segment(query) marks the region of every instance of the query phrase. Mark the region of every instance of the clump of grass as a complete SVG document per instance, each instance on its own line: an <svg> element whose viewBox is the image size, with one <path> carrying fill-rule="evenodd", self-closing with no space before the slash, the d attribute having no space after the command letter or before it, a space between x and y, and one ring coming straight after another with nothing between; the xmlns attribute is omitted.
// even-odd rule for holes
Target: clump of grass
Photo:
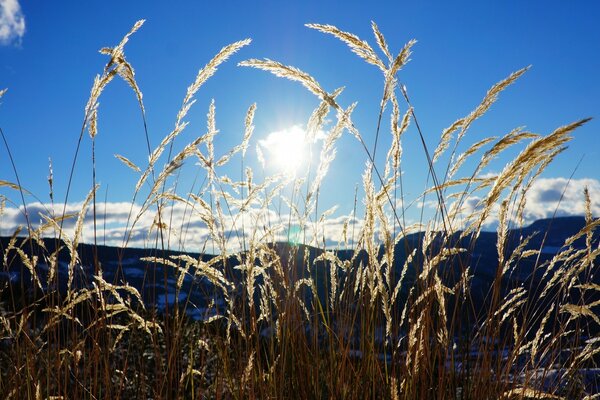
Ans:
<svg viewBox="0 0 600 400"><path fill-rule="evenodd" d="M368 42L330 25L306 25L343 41L355 54L384 73L375 145L371 150L351 118L357 104L341 105L338 99L341 89L329 91L307 72L269 59L252 59L239 63L300 83L318 98L318 104L307 123L309 136L323 129L328 115L333 112L335 121L323 145L317 165L307 166L304 176L269 175L259 182L244 162L252 136L256 105L249 105L241 144L218 156L213 141L217 134L215 101L208 107L206 132L175 153L173 143L187 126L186 118L200 88L230 56L251 42L245 39L225 47L199 71L184 97L173 128L154 150L147 139L149 163L140 167L121 154L117 157L137 174L124 247L144 213L154 213L154 242L144 260L149 266L145 281L168 289L168 277L176 277L176 297L189 288L184 284L187 278L199 279L211 299L205 321L190 321L185 312L197 306L185 300L159 313L144 303L142 293L115 274L115 282L107 282L96 249L92 258L82 259L80 240L88 206L96 222L95 141L103 139L97 128L99 98L106 86L119 76L133 89L146 127L142 92L123 50L131 35L144 24L140 20L116 47L101 50L110 60L92 85L73 166L86 130L91 138L94 176L90 192L77 215L46 215L40 227L28 226L24 240L16 232L3 250L3 268L19 263L28 271L32 285L1 287L0 343L0 393L6 398L328 398L452 399L519 398L559 399L597 397L583 385L580 374L593 365L600 350L598 340L589 340L600 322L595 310L599 288L592 280L599 251L593 233L600 221L592 218L589 193L585 192L586 226L565 242L561 252L544 262L538 249L528 248L531 237L521 238L514 247L511 228L519 227L532 183L558 154L564 151L573 131L589 120L585 119L560 127L544 136L516 129L499 138L482 139L459 152L470 128L527 69L520 69L492 87L473 111L444 130L434 152L427 147L416 112L398 75L409 59L414 40L409 42L394 57L377 25L371 25L382 57ZM346 258L318 239L331 210L321 211L318 201L322 183L336 156L336 141L347 132L361 144L366 162L362 182L364 210L352 250ZM432 218L409 227L406 223L401 141L412 125L421 139L430 187L414 201L423 202L434 196L436 207ZM479 267L472 254L487 218L498 215L495 274L483 300L472 292L473 271ZM189 217L199 218L208 228L216 255L207 258L167 252L170 243L185 235L185 225L174 224L173 205L184 206ZM170 188L183 164L195 159L207 178L202 186L181 195ZM523 149L497 176L487 176L485 167L507 148L524 144ZM314 232L304 247L276 242L293 224ZM391 143L382 166L374 163L384 118L388 118ZM529 262L541 278L530 285L515 285L509 276ZM238 182L219 174L219 168L240 158L243 172ZM61 291L57 271L64 256L69 260L66 290ZM475 213L465 213L466 200L483 192ZM288 204L278 221L269 220L278 203ZM466 172L467 161L484 151L472 170ZM64 220L75 218L73 234L63 229ZM341 238L329 238L348 245L349 221ZM244 237L230 237L228 227L244 230ZM87 262L93 264L93 273L79 273ZM23 191L22 186L0 181L0 185ZM572 246L585 237L585 249ZM232 242L243 250L233 252ZM49 272L40 271L42 260Z"/></svg>

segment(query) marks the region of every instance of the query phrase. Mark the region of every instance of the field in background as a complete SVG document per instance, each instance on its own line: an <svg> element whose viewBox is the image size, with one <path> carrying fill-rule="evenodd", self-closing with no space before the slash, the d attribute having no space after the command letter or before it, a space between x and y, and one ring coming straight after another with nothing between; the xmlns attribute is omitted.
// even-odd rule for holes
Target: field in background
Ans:
<svg viewBox="0 0 600 400"><path fill-rule="evenodd" d="M143 97L123 48L142 24L140 20L116 47L101 50L110 60L93 82L78 143L89 133L94 177L89 194L75 215L48 213L39 227L30 224L2 242L3 272L0 290L0 394L2 398L109 399L128 398L298 398L483 399L488 398L589 399L598 398L599 317L595 311L600 302L596 263L600 249L588 191L581 194L588 207L573 231L558 236L550 232L565 221L559 218L528 228L522 225L528 189L553 159L565 150L574 130L589 120L575 121L543 136L517 128L497 139L492 137L464 146L469 128L526 69L519 70L492 87L475 110L443 131L436 149L427 149L415 110L397 75L410 57L413 40L394 57L375 23L372 28L379 51L356 36L328 25L307 25L342 40L358 57L382 71L383 81L377 135L391 135L391 145L381 166L351 119L355 104L341 105L337 100L342 88L329 93L310 74L275 61L252 59L239 63L300 83L321 101L306 123L307 142L322 129L329 117L335 121L322 145L314 150L319 162L307 165L303 173L268 176L260 182L246 163L246 151L252 140L255 105L248 107L241 144L225 152L215 151L215 102L208 108L206 132L176 152L172 145L187 125L186 119L198 90L230 56L251 42L247 39L224 47L198 74L186 92L173 129L154 150L148 144L148 165L139 167L123 156L118 156L137 176L123 249L81 243L85 217L93 217L95 243L101 243L95 163L99 98L114 78L123 78L135 93L145 127ZM366 166L362 178L364 212L347 219L340 237L324 238L329 210L319 209L319 193L328 189L321 184L336 157L336 141L344 134L352 135L361 145ZM402 137L410 128L421 137L430 188L411 202L436 204L433 218L407 225L404 212L410 205L403 186ZM186 224L172 224L175 205L184 209L188 220L198 219L211 231L199 255L169 251L167 244L185 235ZM125 248L136 225L148 213L154 216L151 237L153 244L143 251ZM177 174L185 163L196 162L206 177L201 187L182 189ZM485 167L501 153L517 148L516 157L499 173L490 175ZM240 162L239 181L219 174L219 167ZM491 216L500 221L492 237L481 229ZM22 196L22 187L18 183L0 182ZM475 208L466 207L475 194L480 199ZM336 250L324 245L332 240L340 245ZM243 250L232 251L231 241Z"/></svg>

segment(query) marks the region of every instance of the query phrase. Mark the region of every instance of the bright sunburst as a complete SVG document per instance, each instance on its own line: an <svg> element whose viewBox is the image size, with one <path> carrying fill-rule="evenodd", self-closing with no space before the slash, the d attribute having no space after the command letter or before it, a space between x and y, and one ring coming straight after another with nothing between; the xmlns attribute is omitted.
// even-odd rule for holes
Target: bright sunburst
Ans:
<svg viewBox="0 0 600 400"><path fill-rule="evenodd" d="M291 175L295 175L298 171L301 165L305 163L307 155L307 143L305 130L298 124L282 130L270 133L267 137L259 142L265 155L265 161L268 167L279 170Z"/></svg>

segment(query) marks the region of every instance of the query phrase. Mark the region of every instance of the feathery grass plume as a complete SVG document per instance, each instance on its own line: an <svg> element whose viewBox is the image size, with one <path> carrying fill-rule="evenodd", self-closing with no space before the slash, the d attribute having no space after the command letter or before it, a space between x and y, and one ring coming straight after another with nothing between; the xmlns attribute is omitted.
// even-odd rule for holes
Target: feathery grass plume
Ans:
<svg viewBox="0 0 600 400"><path fill-rule="evenodd" d="M392 102L392 112L391 116L390 129L392 136L392 143L387 154L384 174L384 178L389 177L392 170L395 178L398 176L402 152L401 137L406 131L409 125L413 109L410 106L405 113L399 125L398 122L400 117L399 106L396 98L394 95L391 100Z"/></svg>
<svg viewBox="0 0 600 400"><path fill-rule="evenodd" d="M73 277L73 270L79 262L79 256L77 250L82 233L84 221L88 206L100 185L96 185L88 194L85 199L77 216L73 236L70 242L70 247L69 245L69 241L66 242L70 252L70 260L68 268L68 280L67 289L69 293L71 292Z"/></svg>
<svg viewBox="0 0 600 400"><path fill-rule="evenodd" d="M83 327L83 325L79 318L71 316L72 310L79 304L93 298L93 292L85 288L71 292L67 297L61 306L48 307L41 310L45 313L52 314L49 320L45 323L43 331L48 331L59 323L62 318L72 321Z"/></svg>
<svg viewBox="0 0 600 400"><path fill-rule="evenodd" d="M532 133L524 131L522 127L519 127L512 130L504 136L496 143L483 155L479 164L476 171L480 171L488 165L490 161L496 157L502 152L509 147L514 145L524 140L531 139L536 139L540 137L539 135Z"/></svg>
<svg viewBox="0 0 600 400"><path fill-rule="evenodd" d="M136 172L141 172L141 169L127 158L123 156L118 154L114 154L114 157L121 161L124 164Z"/></svg>
<svg viewBox="0 0 600 400"><path fill-rule="evenodd" d="M377 25L374 21L371 21L371 23L372 29L378 45L382 51L386 56L390 64L391 62L392 64L393 58L389 50L389 48L385 40L384 36L380 31Z"/></svg>
<svg viewBox="0 0 600 400"><path fill-rule="evenodd" d="M46 257L46 261L48 265L47 285L50 286L54 283L54 279L58 268L58 256L60 252L65 246L58 246L56 250L47 256Z"/></svg>
<svg viewBox="0 0 600 400"><path fill-rule="evenodd" d="M313 196L315 196L319 189L323 179L327 174L330 165L336 157L336 150L334 146L337 141L341 136L347 124L347 120L354 110L356 103L352 103L347 110L337 113L337 123L331 130L322 147L319 159L319 164L316 170L316 173L306 197L306 201L305 218L312 212L314 205Z"/></svg>
<svg viewBox="0 0 600 400"><path fill-rule="evenodd" d="M113 48L106 47L101 49L99 53L110 56L110 59L105 66L102 76L96 76L85 110L85 116L86 124L89 117L93 117L90 122L94 121L98 117L93 115L97 113L98 99L101 93L108 83L118 74L130 85L137 97L139 105L143 113L145 112L142 99L143 95L136 82L133 67L125 60L124 47L130 37L144 24L145 20L138 20L117 46ZM93 139L96 129L94 126L90 131L90 135Z"/></svg>
<svg viewBox="0 0 600 400"><path fill-rule="evenodd" d="M512 186L513 193L520 185L511 186L513 181L522 182L526 174L534 168L555 155L556 150L562 150L564 144L571 139L570 133L590 120L590 118L586 118L558 128L549 135L539 138L530 143L515 159L505 166L503 170L498 176L492 187L483 201L483 209L475 228L476 233L478 233L483 223L489 215L492 207L497 201L504 190Z"/></svg>
<svg viewBox="0 0 600 400"><path fill-rule="evenodd" d="M458 156L452 165L449 171L447 179L451 179L467 159L476 152L482 147L491 142L497 139L496 137L489 137L481 140L472 145L464 152ZM480 170L480 166L478 164L477 169Z"/></svg>
<svg viewBox="0 0 600 400"><path fill-rule="evenodd" d="M558 284L565 285L570 278L571 274L578 271L580 268L572 268L570 274L566 267L579 260L587 254L587 249L584 249L577 251L573 248L569 246L562 246L562 250L551 259L542 276L542 282L557 265L559 266L554 272L551 278L546 282L540 298L544 297L553 287ZM583 267L588 266L585 263Z"/></svg>
<svg viewBox="0 0 600 400"><path fill-rule="evenodd" d="M471 177L459 178L447 181L437 186L430 187L423 192L424 195L445 190L452 187L466 185L474 185L471 191L462 191L455 193L447 194L446 199L461 198L455 203L454 207L463 206L466 194L473 193L478 190L492 185L498 176L492 176L483 178L477 177Z"/></svg>
<svg viewBox="0 0 600 400"><path fill-rule="evenodd" d="M208 163L206 167L210 167L212 172L214 156L214 148L213 137L217 134L216 123L216 111L215 100L211 98L211 102L209 106L209 110L207 114L207 125L208 139L206 142Z"/></svg>
<svg viewBox="0 0 600 400"><path fill-rule="evenodd" d="M433 275L433 283L434 291L438 305L438 323L439 327L435 337L443 348L447 348L449 340L449 334L447 325L448 321L445 297L447 294L454 295L454 290L443 284L436 270Z"/></svg>
<svg viewBox="0 0 600 400"><path fill-rule="evenodd" d="M339 284L338 275L338 271L343 271L343 263L335 253L330 251L326 251L314 260L315 262L320 261L328 261L329 266L330 284L329 303L329 307L333 313L335 310L336 305L338 302L338 290Z"/></svg>
<svg viewBox="0 0 600 400"><path fill-rule="evenodd" d="M106 73L114 64L118 64L121 57L122 59L124 55L123 51L124 47L129 40L130 36L134 34L145 22L144 19L136 21L131 30L125 35L121 41L116 47L112 48L103 48L100 52L111 56L110 60L107 64L105 68Z"/></svg>
<svg viewBox="0 0 600 400"><path fill-rule="evenodd" d="M14 183L8 181L2 180L0 180L0 187L7 187L11 189L19 191L21 188L20 186Z"/></svg>
<svg viewBox="0 0 600 400"><path fill-rule="evenodd" d="M143 24L145 20L139 20L134 26L131 31L127 34L119 45L114 48L102 48L99 53L110 56L110 60L106 65L103 75L105 76L116 73L131 87L137 97L138 103L142 113L145 113L145 108L143 102L143 95L135 79L135 72L131 64L127 61L123 50L125 45L128 41L130 36L138 30Z"/></svg>
<svg viewBox="0 0 600 400"><path fill-rule="evenodd" d="M195 94L199 89L216 71L217 67L242 48L250 44L252 39L245 39L231 44L224 47L218 52L216 56L207 63L198 73L195 80L188 88L182 104L186 105L189 104ZM185 114L178 118L179 121L185 116Z"/></svg>
<svg viewBox="0 0 600 400"><path fill-rule="evenodd" d="M468 250L464 248L449 248L445 247L440 250L435 256L428 255L427 252L428 246L425 245L427 239L423 239L424 244L422 249L424 258L424 263L422 272L418 276L420 280L426 281L428 278L430 273L435 270L435 268L450 257L463 253ZM434 236L432 235L424 235L427 236Z"/></svg>
<svg viewBox="0 0 600 400"><path fill-rule="evenodd" d="M88 131L91 139L94 139L97 134L97 120L99 103L96 103L92 110L88 127Z"/></svg>
<svg viewBox="0 0 600 400"><path fill-rule="evenodd" d="M507 200L505 200L501 203L498 215L497 242L498 265L502 270L502 275L506 270L507 266L505 264L505 250L506 242L508 238L509 223L508 216L508 207L509 205Z"/></svg>
<svg viewBox="0 0 600 400"><path fill-rule="evenodd" d="M572 246L575 241L582 237L587 235L597 229L600 225L600 219L597 219L590 222L586 223L586 225L575 234L567 238L563 247L568 247Z"/></svg>
<svg viewBox="0 0 600 400"><path fill-rule="evenodd" d="M546 312L535 335L531 348L531 361L535 361L536 357L540 344L542 340L542 336L547 323L550 318L553 311L555 307L555 303L552 303L550 307Z"/></svg>
<svg viewBox="0 0 600 400"><path fill-rule="evenodd" d="M387 69L384 63L380 59L372 48L367 42L362 40L354 34L342 31L336 27L331 25L315 24L304 24L309 28L317 30L321 32L329 34L337 38L347 44L352 51L368 63L372 64L380 68L385 73Z"/></svg>
<svg viewBox="0 0 600 400"><path fill-rule="evenodd" d="M399 278L395 286L390 299L390 304L394 304L399 294L407 272L409 266L413 261L418 249L414 248L411 253L407 256L402 268Z"/></svg>
<svg viewBox="0 0 600 400"><path fill-rule="evenodd" d="M288 66L278 62L268 59L261 60L257 59L250 59L241 62L237 65L255 68L270 72L276 76L284 78L301 83L306 88L313 94L332 105L336 104L332 96L328 94L314 78L310 75L293 66ZM335 108L339 108L339 106L334 106Z"/></svg>
<svg viewBox="0 0 600 400"><path fill-rule="evenodd" d="M435 162L448 148L454 132L460 128L460 131L457 136L456 145L458 144L472 123L486 112L497 99L499 94L510 85L514 82L530 68L526 67L513 73L503 80L494 85L486 94L481 103L467 116L456 121L449 127L444 130L439 143L434 153L432 161Z"/></svg>
<svg viewBox="0 0 600 400"><path fill-rule="evenodd" d="M156 149L151 154L149 158L149 165L136 184L136 194L148 177L153 169L153 167L160 157L169 143L170 143L187 127L188 123L183 121L195 101L194 96L200 88L216 71L219 65L226 61L228 58L245 46L251 43L251 39L247 39L233 43L224 47L199 71L193 83L188 87L180 109L178 112L174 129L164 138Z"/></svg>
<svg viewBox="0 0 600 400"><path fill-rule="evenodd" d="M554 160L557 156L567 149L567 146L561 146L549 153L545 159L541 160L539 164L535 167L535 171L533 173L529 172L528 181L523 185L522 183L525 177L525 172L517 179L517 184L511 192L511 196L516 194L518 187L522 187L519 197L520 197L515 214L515 219L518 221L519 225L523 225L525 207L527 200L527 195L533 184L541 174Z"/></svg>
<svg viewBox="0 0 600 400"><path fill-rule="evenodd" d="M416 40L412 39L403 48L393 61L385 72L384 94L382 100L381 105L381 109L383 109L387 103L387 102L393 95L397 82L395 77L398 72L404 65L408 63L411 53L410 49L416 44Z"/></svg>
<svg viewBox="0 0 600 400"><path fill-rule="evenodd" d="M309 119L307 124L306 135L306 139L308 143L313 143L316 136L324 124L327 116L330 110L331 105L327 100L322 100L318 107L313 111ZM342 87L337 89L331 94L331 98L335 101L335 100L341 93L345 89Z"/></svg>
<svg viewBox="0 0 600 400"><path fill-rule="evenodd" d="M589 190L587 186L584 189L584 199L585 217L586 225L590 225L593 221L593 217L591 207L591 200ZM591 230L586 233L586 247L591 253L593 235L593 231Z"/></svg>
<svg viewBox="0 0 600 400"><path fill-rule="evenodd" d="M142 205L136 217L135 217L133 225L135 225L142 215L146 212L150 205L161 199L160 189L164 182L180 168L182 167L184 161L188 158L194 155L198 155L197 145L209 140L212 134L210 133L199 137L187 145L178 153L173 157L169 163L165 165L153 184L147 198Z"/></svg>
<svg viewBox="0 0 600 400"><path fill-rule="evenodd" d="M390 84L389 83L400 69L408 62L410 57L411 53L410 49L416 44L416 40L412 39L404 46L400 52L396 57L390 66L389 70L387 71L386 86Z"/></svg>
<svg viewBox="0 0 600 400"><path fill-rule="evenodd" d="M10 250L14 250L18 255L21 261L30 273L32 282L41 290L43 290L43 288L36 269L38 261L38 256L34 255L28 256L20 247L10 246L6 250L5 255Z"/></svg>
<svg viewBox="0 0 600 400"><path fill-rule="evenodd" d="M526 387L516 387L503 393L501 398L506 399L525 399L530 398L541 399L562 400L566 400L565 398L560 396Z"/></svg>
<svg viewBox="0 0 600 400"><path fill-rule="evenodd" d="M529 243L534 237L538 235L537 231L524 238L521 238L519 244L511 252L508 259L505 263L502 275L512 272L518 265L517 259L522 259L536 255L540 254L540 250L535 249L525 250ZM511 266L515 265L514 266L511 271Z"/></svg>
<svg viewBox="0 0 600 400"><path fill-rule="evenodd" d="M577 354L573 363L575 365L580 364L590 359L600 352L600 347L597 341L593 341L586 344L582 351Z"/></svg>
<svg viewBox="0 0 600 400"><path fill-rule="evenodd" d="M392 400L398 400L400 399L399 394L398 381L396 377L391 377L390 390L390 396Z"/></svg>
<svg viewBox="0 0 600 400"><path fill-rule="evenodd" d="M242 389L246 388L251 376L252 371L254 364L254 362L255 352L253 351L250 355L248 359L248 362L245 368L241 379L240 386Z"/></svg>
<svg viewBox="0 0 600 400"><path fill-rule="evenodd" d="M521 307L527 300L526 296L528 292L525 288L521 287L513 289L503 297L500 307L494 312L493 316L497 317L502 314L502 318L500 319L500 323L502 323Z"/></svg>
<svg viewBox="0 0 600 400"><path fill-rule="evenodd" d="M237 145L231 150L220 158L215 164L218 167L226 164L230 160L232 156L241 151L244 157L251 137L254 130L253 120L256 109L256 102L250 106L247 112L245 122L245 130L243 139L241 144Z"/></svg>

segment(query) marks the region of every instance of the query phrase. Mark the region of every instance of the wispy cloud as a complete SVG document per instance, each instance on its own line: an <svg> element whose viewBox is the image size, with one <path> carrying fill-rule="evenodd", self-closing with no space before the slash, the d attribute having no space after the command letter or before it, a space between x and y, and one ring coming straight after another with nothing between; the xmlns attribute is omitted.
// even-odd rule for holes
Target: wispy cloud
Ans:
<svg viewBox="0 0 600 400"><path fill-rule="evenodd" d="M20 41L25 32L25 19L18 0L0 0L0 44L5 45L12 43L14 41Z"/></svg>

